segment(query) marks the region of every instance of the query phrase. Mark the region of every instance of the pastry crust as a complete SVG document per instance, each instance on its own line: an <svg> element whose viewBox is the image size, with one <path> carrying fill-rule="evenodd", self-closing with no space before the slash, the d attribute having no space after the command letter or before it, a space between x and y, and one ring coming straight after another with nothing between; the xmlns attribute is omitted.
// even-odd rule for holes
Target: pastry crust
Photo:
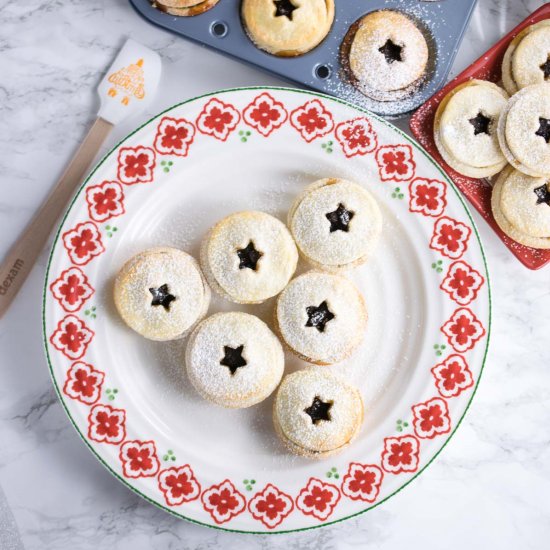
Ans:
<svg viewBox="0 0 550 550"><path fill-rule="evenodd" d="M183 17L189 17L202 14L215 6L219 0L156 0L153 4L158 9L171 15Z"/></svg>
<svg viewBox="0 0 550 550"><path fill-rule="evenodd" d="M500 147L508 162L518 170L533 177L543 177L550 176L550 146L543 137L535 133L540 129L541 117L550 120L550 83L544 83L523 88L511 98L501 115L498 126L498 136Z"/></svg>
<svg viewBox="0 0 550 550"><path fill-rule="evenodd" d="M334 18L334 0L290 0L295 9L288 15L277 15L277 7L273 0L243 0L241 6L241 15L244 27L250 38L258 48L278 56L287 57L302 55L316 47L328 34Z"/></svg>
<svg viewBox="0 0 550 550"><path fill-rule="evenodd" d="M530 85L543 83L546 81L544 72L541 66L549 60L550 54L550 26L547 24L533 30L525 36L518 45L512 59L512 70L515 81L520 89Z"/></svg>
<svg viewBox="0 0 550 550"><path fill-rule="evenodd" d="M353 82L364 94L379 101L392 101L402 99L412 94L420 85L425 75L429 57L429 50L426 39L415 23L406 15L397 11L381 10L369 13L351 27L344 41L344 50L347 54L349 67ZM388 43L390 48L394 48L398 59L389 62L383 50Z"/></svg>
<svg viewBox="0 0 550 550"><path fill-rule="evenodd" d="M279 387L273 407L273 419L275 431L290 452L307 458L322 459L337 454L347 447L357 435L363 423L364 410L362 398L359 391L339 377L318 369L310 368L286 376ZM314 423L312 417L304 411L313 404L315 398L329 405L328 420L320 420Z"/></svg>
<svg viewBox="0 0 550 550"><path fill-rule="evenodd" d="M274 313L275 326L283 342L289 350L305 361L319 365L331 365L342 361L351 355L363 341L367 324L368 315L364 300L358 289L350 280L343 276L314 270L295 278L278 297ZM322 330L311 324L310 308L323 308L324 303L332 317L325 324Z"/></svg>
<svg viewBox="0 0 550 550"><path fill-rule="evenodd" d="M508 97L506 91L491 82L479 80L470 80L452 90L439 104L434 120L434 139L439 152L446 162L456 171L466 176L478 178L493 176L504 168L507 162L500 148L497 134L498 122L502 112L505 108ZM470 121L480 113L491 120L488 128L489 134L481 133L476 135Z"/></svg>
<svg viewBox="0 0 550 550"><path fill-rule="evenodd" d="M347 180L336 178L325 178L312 183L296 199L288 214L288 224L302 257L314 267L334 271L355 267L365 262L371 254L377 243L382 229L382 217L379 207L372 195L360 185ZM327 217L331 213L336 212L341 205L351 213L347 231L341 230L331 231L331 223Z"/></svg>
<svg viewBox="0 0 550 550"><path fill-rule="evenodd" d="M543 249L550 249L550 205L543 203L537 204L537 196L534 190L545 185L550 190L548 178L533 178L509 167L501 173L493 188L491 202L493 214L497 223L504 233L517 242L527 246Z"/></svg>
<svg viewBox="0 0 550 550"><path fill-rule="evenodd" d="M187 345L185 362L188 377L199 394L204 398L220 406L231 408L243 408L252 406L264 400L275 390L281 379L284 369L284 356L283 349L278 339L263 321L253 315L240 312L216 313L202 321L193 332ZM229 367L221 363L225 354L225 345L237 350L242 345L241 356L247 363L235 369L233 373Z"/></svg>
<svg viewBox="0 0 550 550"><path fill-rule="evenodd" d="M206 277L213 289L225 298L236 303L260 303L278 294L286 286L296 269L298 254L295 244L286 226L277 219L263 212L247 211L230 215L218 222L208 233L201 244L200 259ZM251 244L260 256L254 268L240 268L239 250L245 249Z"/></svg>
<svg viewBox="0 0 550 550"><path fill-rule="evenodd" d="M522 31L512 40L507 49L504 56L502 66L502 78L503 84L508 93L512 95L521 89L515 79L512 68L514 55L518 46L527 35L536 30L541 28L550 26L550 20L546 19L528 27Z"/></svg>
<svg viewBox="0 0 550 550"><path fill-rule="evenodd" d="M143 252L128 260L116 277L114 287L114 299L115 305L124 322L131 328L148 339L162 341L177 339L185 336L206 313L210 300L210 290L200 270L198 263L189 255L181 250L165 247L158 247ZM174 297L165 308L162 304L153 305L153 295L150 289L157 289L167 285L167 291Z"/></svg>
<svg viewBox="0 0 550 550"><path fill-rule="evenodd" d="M188 8L202 3L206 0L155 0L155 4L156 4L165 8L173 8L177 9Z"/></svg>

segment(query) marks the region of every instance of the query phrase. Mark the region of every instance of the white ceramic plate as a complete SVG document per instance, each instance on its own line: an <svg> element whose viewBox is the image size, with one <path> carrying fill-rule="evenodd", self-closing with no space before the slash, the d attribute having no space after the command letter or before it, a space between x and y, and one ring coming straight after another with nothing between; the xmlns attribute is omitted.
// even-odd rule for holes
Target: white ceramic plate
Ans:
<svg viewBox="0 0 550 550"><path fill-rule="evenodd" d="M252 88L220 92L181 103L150 121L110 152L86 181L67 212L53 246L46 279L44 299L44 338L54 384L71 420L90 449L116 477L145 498L179 516L206 525L247 532L281 532L312 528L339 521L378 505L416 477L440 451L459 424L475 392L487 350L490 321L490 295L487 271L479 236L461 197L437 165L411 140L388 123L336 99L296 90ZM113 275L132 254L155 245L177 246L197 256L200 239L214 222L232 212L249 209L265 210L284 220L292 200L310 181L331 176L349 178L362 184L378 199L384 218L382 239L373 257L351 275L365 295L370 317L366 338L360 351L343 364L328 368L347 377L362 389L366 407L365 424L356 442L341 455L318 463L288 455L274 434L271 418L272 399L246 410L224 410L202 400L189 385L183 367L185 341L160 344L144 340L121 323L111 301ZM274 300L260 306L238 307L270 321ZM216 297L209 312L236 307ZM306 364L288 355L287 372Z"/></svg>

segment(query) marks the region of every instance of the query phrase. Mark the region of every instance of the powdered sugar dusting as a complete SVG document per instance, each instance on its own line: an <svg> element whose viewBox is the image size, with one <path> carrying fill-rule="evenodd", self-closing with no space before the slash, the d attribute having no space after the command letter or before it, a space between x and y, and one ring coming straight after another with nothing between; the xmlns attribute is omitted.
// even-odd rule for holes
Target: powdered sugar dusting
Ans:
<svg viewBox="0 0 550 550"><path fill-rule="evenodd" d="M374 199L363 187L349 181L328 179L313 183L296 201L289 214L289 226L299 248L306 259L312 259L314 264L329 267L346 266L351 263L364 261L374 248L378 241L382 223L380 211ZM341 205L351 212L352 217L346 231L340 230L331 232L327 214L336 210Z"/></svg>
<svg viewBox="0 0 550 550"><path fill-rule="evenodd" d="M414 91L410 87L415 85L424 75L429 55L426 40L421 32L409 18L399 12L385 10L369 14L362 19L353 37L349 53L350 68L359 85L367 95L383 101L389 101L409 95ZM393 47L396 59L389 61L381 50L386 47Z"/></svg>
<svg viewBox="0 0 550 550"><path fill-rule="evenodd" d="M281 344L264 322L252 315L239 312L217 313L206 319L196 328L189 341L186 354L186 367L191 381L200 394L220 405L239 408L250 406L265 399L278 385L284 369L284 356ZM221 364L226 346L233 348L243 347L242 356L246 364L238 368L232 373L228 367Z"/></svg>
<svg viewBox="0 0 550 550"><path fill-rule="evenodd" d="M283 436L303 450L315 452L324 452L337 449L349 443L360 427L363 419L363 407L360 395L357 390L342 379L331 374L324 370L307 369L288 376L284 379L277 393L274 410L274 421L278 425ZM328 406L328 420L321 420L314 423L305 410L312 405L316 398Z"/></svg>
<svg viewBox="0 0 550 550"><path fill-rule="evenodd" d="M330 364L344 360L360 343L363 337L367 320L367 312L361 295L354 285L345 277L315 271L311 271L293 280L278 298L276 313L279 331L288 345L300 355L314 362ZM308 307L316 307L325 302L332 317L325 325L322 331L313 326L307 326L309 319L307 311Z"/></svg>
<svg viewBox="0 0 550 550"><path fill-rule="evenodd" d="M500 206L508 221L520 231L530 236L550 239L550 205L538 200L534 190L548 185L548 178L533 178L514 170L503 183Z"/></svg>
<svg viewBox="0 0 550 550"><path fill-rule="evenodd" d="M499 137L505 153L507 149L527 171L531 171L539 175L545 174L550 175L550 146L542 136L538 135L542 119L550 120L550 84L544 83L524 88L513 96L502 116L503 120L500 126L501 130Z"/></svg>
<svg viewBox="0 0 550 550"><path fill-rule="evenodd" d="M156 248L141 253L129 260L123 267L116 279L114 290L115 303L121 315L129 326L144 336L156 340L168 340L183 336L205 313L209 305L210 291L203 278L197 262L189 255L179 250L170 248ZM165 286L173 299L168 306L154 305L151 290Z"/></svg>
<svg viewBox="0 0 550 550"><path fill-rule="evenodd" d="M258 211L245 211L228 216L216 224L206 237L201 249L201 261L207 277L213 286L221 288L224 294L234 301L247 303L260 302L277 294L285 287L295 271L298 255L295 244L286 226L274 217ZM260 257L252 268L241 268L239 254L236 252L250 246L255 250Z"/></svg>

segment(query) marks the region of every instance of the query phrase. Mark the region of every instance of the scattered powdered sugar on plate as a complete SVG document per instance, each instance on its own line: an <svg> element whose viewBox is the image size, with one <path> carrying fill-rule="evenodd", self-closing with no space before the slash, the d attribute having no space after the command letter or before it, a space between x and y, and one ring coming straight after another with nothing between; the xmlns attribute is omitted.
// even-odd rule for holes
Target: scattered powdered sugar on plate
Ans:
<svg viewBox="0 0 550 550"><path fill-rule="evenodd" d="M380 195L384 195L374 160L351 162L340 154L320 155L313 149L292 151L282 144L274 148L260 148L254 152L254 162L228 164L224 173L208 172L207 180L203 175L204 168L187 163L183 168L187 179L196 181L195 185L182 188L180 175L174 168L169 178L144 200L138 199L124 230L118 234L110 270L112 277L128 257L146 248L167 244L181 248L197 257L202 238L215 223L232 212L247 210L258 210L271 213L284 223L291 204L307 185L322 177L340 177L361 183L376 198L382 211L382 233L380 241L366 265L347 274L364 295L368 313L368 319L364 342L348 360L322 368L342 377L360 389L365 405L365 425L357 437L367 446L369 435L386 421L407 384L412 371L416 368L419 345L424 339L420 312L425 306L421 273L411 240L410 215L399 213L399 208L388 208ZM172 441L196 441L195 445L188 447L189 461L217 455L221 439L227 457L239 457L244 447L257 458L258 470L281 471L300 460L286 452L274 432L272 420L273 395L263 402L248 409L230 410L209 403L199 396L186 376L184 362L187 338L162 344L145 340L127 330L112 311L116 322L106 338L105 347L111 350L111 362L119 377L125 380L125 392L148 421ZM220 311L244 311L258 316L273 329L274 298L259 305L239 305L228 302L213 293L208 315ZM307 363L285 351L285 374L308 367ZM295 276L311 268L300 259ZM103 302L111 300L107 291L101 298ZM200 425L190 422L190 418L200 418Z"/></svg>

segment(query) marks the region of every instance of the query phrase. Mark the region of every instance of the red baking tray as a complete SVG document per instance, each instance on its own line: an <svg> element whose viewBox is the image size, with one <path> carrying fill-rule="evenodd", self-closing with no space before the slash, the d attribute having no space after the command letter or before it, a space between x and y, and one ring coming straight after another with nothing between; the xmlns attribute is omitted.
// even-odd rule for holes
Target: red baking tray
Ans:
<svg viewBox="0 0 550 550"><path fill-rule="evenodd" d="M501 82L501 66L503 57L509 44L518 33L529 25L550 17L550 2L537 10L498 42L476 61L443 88L418 109L411 119L410 124L411 131L417 140L433 157L442 167L451 179L493 229L503 242L518 259L522 263L530 269L536 270L550 262L550 250L544 250L528 247L515 242L501 231L494 219L491 208L491 185L488 180L471 178L460 174L453 170L442 158L437 149L433 134L433 125L436 111L441 100L455 87L472 78L487 80L497 83Z"/></svg>

